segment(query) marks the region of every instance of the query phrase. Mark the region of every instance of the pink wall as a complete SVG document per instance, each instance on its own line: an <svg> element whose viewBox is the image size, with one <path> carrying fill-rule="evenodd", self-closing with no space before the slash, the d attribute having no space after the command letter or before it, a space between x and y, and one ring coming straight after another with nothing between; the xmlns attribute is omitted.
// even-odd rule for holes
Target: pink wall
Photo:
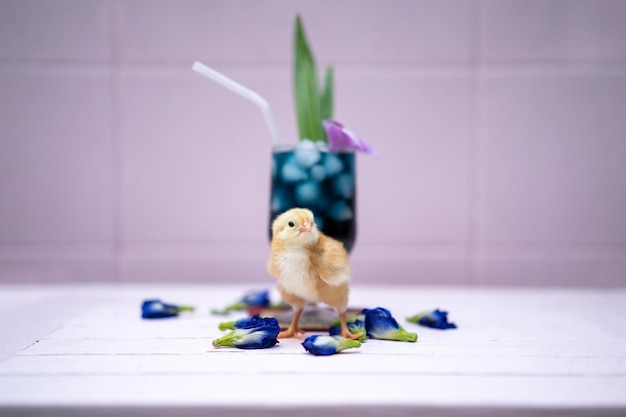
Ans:
<svg viewBox="0 0 626 417"><path fill-rule="evenodd" d="M381 159L358 156L359 237L352 258L355 282L504 285L625 285L626 277L626 2L618 0L368 1L304 1L0 0L0 281L250 281L262 284L273 282L265 272L271 140L259 110L190 70L195 59L212 66L258 91L270 101L281 135L293 142L296 132L291 89L291 37L295 13L301 12L319 64L336 66L336 118L379 148Z"/></svg>

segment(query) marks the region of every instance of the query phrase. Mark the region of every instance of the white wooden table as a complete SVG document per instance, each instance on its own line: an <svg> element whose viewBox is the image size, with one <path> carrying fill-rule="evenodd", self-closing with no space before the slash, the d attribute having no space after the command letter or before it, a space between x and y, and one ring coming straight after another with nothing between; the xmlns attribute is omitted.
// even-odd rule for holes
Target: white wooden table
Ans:
<svg viewBox="0 0 626 417"><path fill-rule="evenodd" d="M209 315L209 310L237 299L247 289L273 288L271 281L235 286L92 285L0 286L0 415L91 416L183 416L187 415L268 416L358 415L483 416L626 415L626 289L500 289L355 286L352 291L351 306L387 307L406 328L419 334L418 343L368 340L362 347L328 357L316 357L306 353L297 340L287 340L270 349L250 351L212 348L211 341L221 335L216 323L226 319ZM141 300L155 297L174 303L195 304L197 311L173 319L149 321L140 319ZM437 307L449 311L449 319L460 327L455 330L440 331L404 322L406 317L425 309ZM235 312L226 318L240 318Z"/></svg>

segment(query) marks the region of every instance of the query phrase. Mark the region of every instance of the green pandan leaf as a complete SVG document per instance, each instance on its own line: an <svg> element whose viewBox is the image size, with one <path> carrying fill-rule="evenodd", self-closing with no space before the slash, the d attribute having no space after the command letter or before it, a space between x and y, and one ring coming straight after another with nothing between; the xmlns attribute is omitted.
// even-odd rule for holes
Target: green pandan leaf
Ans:
<svg viewBox="0 0 626 417"><path fill-rule="evenodd" d="M294 72L294 84L295 100L300 139L308 138L314 141L326 141L326 136L323 128L320 110L320 98L317 79L317 72L315 62L307 41L303 26L299 14L296 18L294 50L295 65Z"/></svg>
<svg viewBox="0 0 626 417"><path fill-rule="evenodd" d="M321 94L321 100L320 104L321 114L321 120L329 120L333 119L333 105L334 95L333 91L334 87L334 75L332 67L328 67L326 72L325 79L324 88Z"/></svg>

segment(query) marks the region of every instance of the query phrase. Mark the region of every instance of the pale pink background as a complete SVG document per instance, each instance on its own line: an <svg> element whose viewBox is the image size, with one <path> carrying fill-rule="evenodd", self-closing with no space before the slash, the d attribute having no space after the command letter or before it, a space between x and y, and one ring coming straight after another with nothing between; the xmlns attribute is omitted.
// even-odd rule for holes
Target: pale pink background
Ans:
<svg viewBox="0 0 626 417"><path fill-rule="evenodd" d="M291 85L291 39L295 14L301 12L319 64L336 66L336 118L376 146L382 158L358 157L358 241L352 257L355 282L493 285L626 285L626 1L614 0L335 1L83 0L0 0L0 281L118 281L219 282L248 281L262 285L273 282L266 272L270 137L258 108L190 70L195 59L206 63L254 89L270 101L281 135L292 143L296 134Z"/></svg>

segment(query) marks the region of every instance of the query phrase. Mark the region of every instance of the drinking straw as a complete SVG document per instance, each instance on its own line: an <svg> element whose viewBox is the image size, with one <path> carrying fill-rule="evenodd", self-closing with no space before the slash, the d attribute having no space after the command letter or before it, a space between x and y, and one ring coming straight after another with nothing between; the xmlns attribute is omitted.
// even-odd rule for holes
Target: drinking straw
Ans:
<svg viewBox="0 0 626 417"><path fill-rule="evenodd" d="M195 61L192 67L193 70L207 77L249 100L256 104L261 110L264 116L275 146L282 144L271 114L270 107L267 101L257 93L244 86L215 70L197 61Z"/></svg>

